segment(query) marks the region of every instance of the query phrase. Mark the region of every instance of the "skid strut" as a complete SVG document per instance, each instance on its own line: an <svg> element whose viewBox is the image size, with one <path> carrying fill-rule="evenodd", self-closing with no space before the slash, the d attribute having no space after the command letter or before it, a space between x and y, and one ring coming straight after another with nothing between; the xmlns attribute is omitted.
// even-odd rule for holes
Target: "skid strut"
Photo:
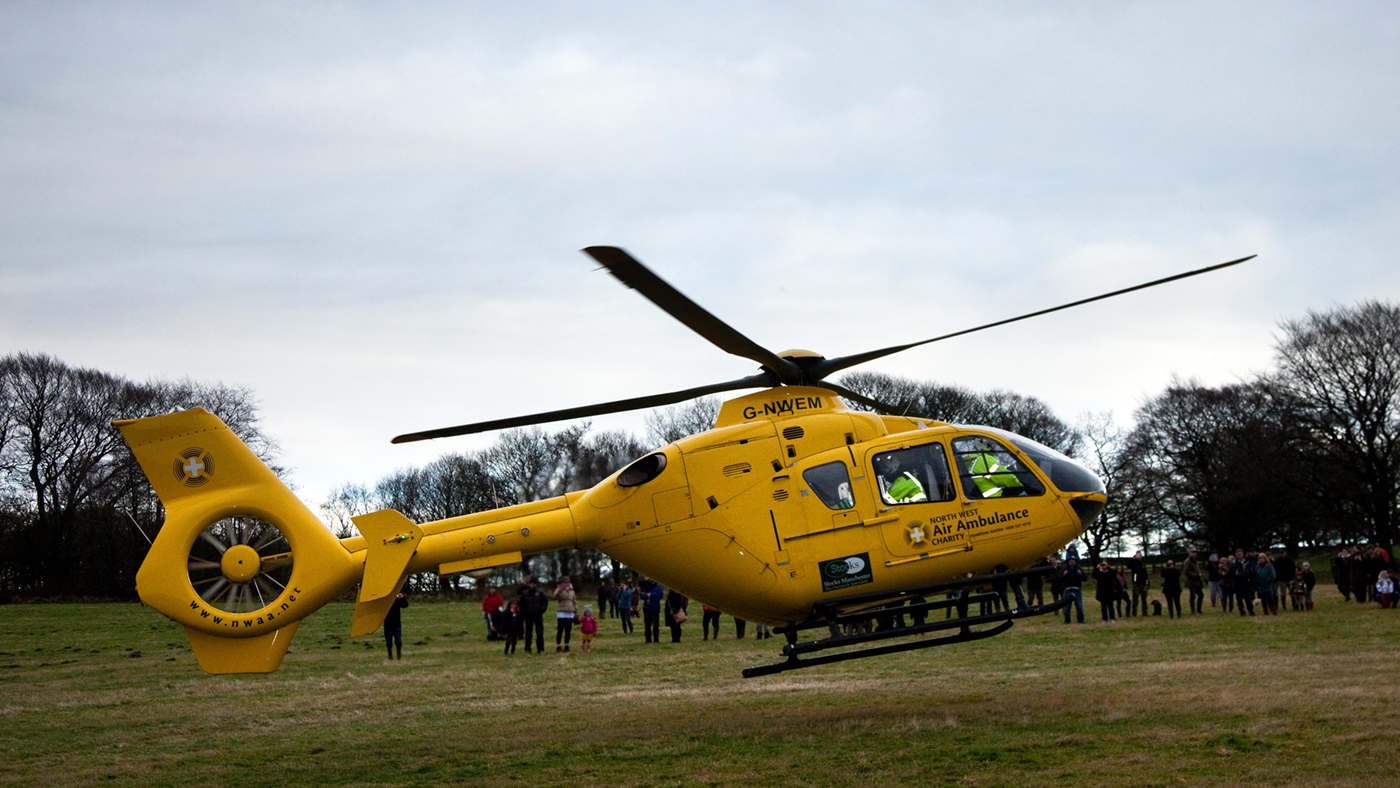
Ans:
<svg viewBox="0 0 1400 788"><path fill-rule="evenodd" d="M1009 630L1016 620L1059 611L1072 602L1072 597L1065 597L1049 605L1030 606L1020 588L1023 577L1051 572L1051 567L1037 567L1029 570L967 578L931 586L847 597L818 604L806 622L773 630L785 635L787 642L781 653L787 658L783 662L743 669L742 676L749 678L842 661L979 640L995 636ZM875 631L850 635L842 634L842 625L879 620L889 624L894 618L955 608L958 617L901 627L883 627ZM968 616L969 605L1004 599L996 592L972 593L976 588L1003 584L1015 592L1016 608L984 615ZM800 655L898 638L905 638L957 629L951 634L804 658ZM796 639L800 630L827 627L830 636L817 640L800 642ZM907 604L913 599L947 593L951 598Z"/></svg>

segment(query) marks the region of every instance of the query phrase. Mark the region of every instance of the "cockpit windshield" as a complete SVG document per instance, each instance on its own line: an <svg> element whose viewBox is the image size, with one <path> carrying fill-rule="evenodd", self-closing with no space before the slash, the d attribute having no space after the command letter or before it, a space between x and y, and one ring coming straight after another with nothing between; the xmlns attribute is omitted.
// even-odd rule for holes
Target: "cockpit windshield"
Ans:
<svg viewBox="0 0 1400 788"><path fill-rule="evenodd" d="M1099 477L1082 464L1058 451L1025 437L1003 430L987 427L979 427L1002 437L1012 443L1032 460L1060 491L1069 492L1105 493L1105 485Z"/></svg>
<svg viewBox="0 0 1400 788"><path fill-rule="evenodd" d="M1042 495L1045 490L1040 480L1000 443L988 437L977 435L957 437L951 442L961 478L964 495L970 499L1017 497Z"/></svg>

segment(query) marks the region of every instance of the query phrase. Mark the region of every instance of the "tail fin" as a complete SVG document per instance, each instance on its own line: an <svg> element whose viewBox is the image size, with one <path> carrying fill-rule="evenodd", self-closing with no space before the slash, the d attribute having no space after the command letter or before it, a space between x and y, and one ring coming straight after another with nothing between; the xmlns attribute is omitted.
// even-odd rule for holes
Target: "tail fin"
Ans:
<svg viewBox="0 0 1400 788"><path fill-rule="evenodd" d="M144 603L184 626L200 666L209 673L270 672L279 666L300 620L350 588L360 578L363 568L320 521L218 417L200 408L163 416L115 422L167 511L165 521L137 575L137 591Z"/></svg>

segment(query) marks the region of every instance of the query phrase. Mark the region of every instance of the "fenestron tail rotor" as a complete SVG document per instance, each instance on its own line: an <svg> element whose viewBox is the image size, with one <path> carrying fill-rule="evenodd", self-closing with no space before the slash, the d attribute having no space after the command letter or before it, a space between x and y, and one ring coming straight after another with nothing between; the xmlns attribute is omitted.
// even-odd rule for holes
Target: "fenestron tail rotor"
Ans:
<svg viewBox="0 0 1400 788"><path fill-rule="evenodd" d="M743 378L665 393L535 414L410 433L394 437L393 444L518 427L668 405L733 390L794 385L820 386L836 392L842 397L885 412L898 413L895 408L823 380L828 376L853 366L921 346L1219 270L1253 259L1254 255L1166 277L923 340L829 359L808 351L773 352L761 346L682 294L621 248L594 245L583 250L619 280L723 351L760 363L760 373Z"/></svg>
<svg viewBox="0 0 1400 788"><path fill-rule="evenodd" d="M275 526L262 520L241 517L221 520L202 531L190 550L187 566L190 582L201 599L212 607L233 614L251 613L265 607L282 594L291 576L292 556L287 540Z"/></svg>

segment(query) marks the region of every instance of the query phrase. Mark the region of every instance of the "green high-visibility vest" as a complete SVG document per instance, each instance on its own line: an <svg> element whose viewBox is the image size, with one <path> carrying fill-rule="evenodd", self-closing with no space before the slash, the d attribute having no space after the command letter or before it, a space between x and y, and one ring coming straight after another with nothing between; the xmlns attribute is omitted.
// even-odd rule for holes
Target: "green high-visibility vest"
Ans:
<svg viewBox="0 0 1400 788"><path fill-rule="evenodd" d="M965 457L968 471L979 490L983 498L1001 497L1005 490L1023 487L1018 477L999 462L996 457L987 453L979 453Z"/></svg>
<svg viewBox="0 0 1400 788"><path fill-rule="evenodd" d="M890 498L897 502L920 502L928 500L922 485L910 472L906 472L891 484L887 492Z"/></svg>

